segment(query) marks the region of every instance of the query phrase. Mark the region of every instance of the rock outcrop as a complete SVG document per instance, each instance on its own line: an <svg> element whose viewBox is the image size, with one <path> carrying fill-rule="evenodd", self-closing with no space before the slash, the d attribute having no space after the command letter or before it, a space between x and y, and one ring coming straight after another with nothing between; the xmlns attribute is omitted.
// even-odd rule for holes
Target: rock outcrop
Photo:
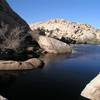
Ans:
<svg viewBox="0 0 100 100"><path fill-rule="evenodd" d="M25 27L29 30L30 30L28 24L18 15L13 11L6 1L7 0L0 0L0 23L3 22L6 24L7 24L11 27L9 28L15 28L17 26L21 26Z"/></svg>
<svg viewBox="0 0 100 100"><path fill-rule="evenodd" d="M37 50L39 50L39 48L40 48L33 35L31 37L31 32L32 32L28 24L18 15L11 9L9 5L6 1L7 0L0 0L0 70L20 70L31 69L38 68L43 66L43 62L40 60L36 58L33 58L38 56L36 56L37 54ZM26 59L27 58L23 59L27 61L20 61L19 62L20 58L23 58L22 54L23 55L26 57L27 57L26 55L30 54L31 51L32 57L29 57L33 59L26 60ZM28 48L32 47L34 48L31 48L31 50ZM13 61L17 59L18 61ZM14 59L14 60L12 59L13 57Z"/></svg>
<svg viewBox="0 0 100 100"><path fill-rule="evenodd" d="M40 46L45 52L58 54L67 53L71 53L71 51L72 51L70 46L65 43L60 41L53 38L52 38L45 36L39 36L38 41L38 42Z"/></svg>
<svg viewBox="0 0 100 100"><path fill-rule="evenodd" d="M32 41L36 41L32 39L32 37L30 33L31 33L31 30L29 26L19 15L14 12L6 1L7 0L0 0L0 49L6 49L4 48L11 49L18 49L16 48L20 49L19 48L23 49L28 47L29 45L33 45L35 44L36 47L37 45L36 46L35 42L33 43Z"/></svg>
<svg viewBox="0 0 100 100"><path fill-rule="evenodd" d="M15 61L11 60L13 61L10 60L6 61L0 60L0 70L21 70L32 69L39 68L43 67L43 62L40 60L36 58L34 58L24 61Z"/></svg>
<svg viewBox="0 0 100 100"><path fill-rule="evenodd" d="M7 100L7 99L0 95L0 100Z"/></svg>
<svg viewBox="0 0 100 100"><path fill-rule="evenodd" d="M46 22L36 23L34 23L30 26L33 31L37 31L39 34L44 35L58 39L68 43L99 43L100 41L100 30L98 29L96 29L90 25L85 24L81 24L74 22L69 21L62 19L53 19L55 20L50 20Z"/></svg>
<svg viewBox="0 0 100 100"><path fill-rule="evenodd" d="M87 98L91 100L100 100L100 74L99 74L88 84L87 84L83 91L81 93L82 96Z"/></svg>

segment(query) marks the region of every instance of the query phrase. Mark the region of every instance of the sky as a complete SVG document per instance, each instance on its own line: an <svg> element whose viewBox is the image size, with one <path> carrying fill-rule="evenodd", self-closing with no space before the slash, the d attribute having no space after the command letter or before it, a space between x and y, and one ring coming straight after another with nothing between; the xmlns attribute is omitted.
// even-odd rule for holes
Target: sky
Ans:
<svg viewBox="0 0 100 100"><path fill-rule="evenodd" d="M13 10L21 16L28 24L32 24L33 22L37 22L46 21L50 19L60 18L63 19L69 20L75 22L90 24L95 27L98 28L100 28L100 0L7 0L9 4L13 9Z"/></svg>

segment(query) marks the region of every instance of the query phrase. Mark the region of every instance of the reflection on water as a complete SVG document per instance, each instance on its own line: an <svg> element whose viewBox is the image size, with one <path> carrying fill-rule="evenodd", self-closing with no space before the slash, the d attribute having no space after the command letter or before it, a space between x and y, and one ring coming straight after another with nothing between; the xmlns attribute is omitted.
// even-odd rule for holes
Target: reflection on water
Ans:
<svg viewBox="0 0 100 100"><path fill-rule="evenodd" d="M99 62L100 56L100 48L99 46L91 45L75 45L77 46L73 46L73 53L69 55L46 55L41 57L44 61L46 63L44 68L43 69L29 70L31 71L21 72L9 72L8 74L4 74L3 71L0 75L0 83L4 84L0 86L1 89L0 90L1 94L6 97L10 100L37 100L40 98L46 100L50 99L61 100L87 100L87 99L80 96L81 91L82 91L86 84L98 74L100 70L100 60ZM2 75L2 79L1 77Z"/></svg>
<svg viewBox="0 0 100 100"><path fill-rule="evenodd" d="M6 95L7 91L8 88L13 85L13 84L16 80L17 78L24 74L25 74L25 70L24 72L22 71L0 71L0 94L4 95L2 96Z"/></svg>
<svg viewBox="0 0 100 100"><path fill-rule="evenodd" d="M47 54L43 55L39 58L44 61L45 65L45 66L52 63L54 60L55 64L56 62L60 62L61 60L62 58L62 60L65 59L66 59L72 55L68 54L64 55L66 54Z"/></svg>

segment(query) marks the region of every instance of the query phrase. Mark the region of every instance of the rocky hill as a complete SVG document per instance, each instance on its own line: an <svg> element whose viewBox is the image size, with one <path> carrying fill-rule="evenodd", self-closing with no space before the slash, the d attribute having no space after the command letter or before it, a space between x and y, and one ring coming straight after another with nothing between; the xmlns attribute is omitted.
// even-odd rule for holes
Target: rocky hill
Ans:
<svg viewBox="0 0 100 100"><path fill-rule="evenodd" d="M46 22L44 22L34 23L30 26L33 31L37 31L40 34L55 38L63 41L69 43L99 43L100 41L100 30L95 28L90 25L86 24L82 24L74 22L69 21L62 19L54 19L50 20Z"/></svg>

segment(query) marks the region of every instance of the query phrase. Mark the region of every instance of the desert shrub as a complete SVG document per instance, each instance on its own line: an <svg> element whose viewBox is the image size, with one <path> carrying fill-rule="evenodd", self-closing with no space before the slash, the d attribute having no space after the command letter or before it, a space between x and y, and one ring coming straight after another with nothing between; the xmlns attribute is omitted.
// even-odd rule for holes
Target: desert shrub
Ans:
<svg viewBox="0 0 100 100"><path fill-rule="evenodd" d="M38 31L38 34L43 35L45 35L45 29L43 28L37 28L36 31Z"/></svg>
<svg viewBox="0 0 100 100"><path fill-rule="evenodd" d="M0 26L0 49L3 50L7 49L11 49L16 51L23 48L24 44L25 46L24 39L25 41L26 37L28 37L29 34L25 33L25 31L26 31L24 27L17 27L16 25L16 28L11 30L9 33L8 29L9 31L9 26L5 24L4 23L3 21ZM24 43L23 45L22 43L23 43Z"/></svg>
<svg viewBox="0 0 100 100"><path fill-rule="evenodd" d="M10 59L15 60L25 60L30 58L29 54L31 53L32 56L31 57L39 57L40 55L40 47L36 41L35 38L35 36L32 31L26 31L28 30L24 27L17 27L11 30L10 29L8 25L3 22L0 25L0 59L2 60L6 60L4 59L8 60L8 59L12 60ZM33 49L33 51L32 52L28 52L27 49L28 47L32 47Z"/></svg>

